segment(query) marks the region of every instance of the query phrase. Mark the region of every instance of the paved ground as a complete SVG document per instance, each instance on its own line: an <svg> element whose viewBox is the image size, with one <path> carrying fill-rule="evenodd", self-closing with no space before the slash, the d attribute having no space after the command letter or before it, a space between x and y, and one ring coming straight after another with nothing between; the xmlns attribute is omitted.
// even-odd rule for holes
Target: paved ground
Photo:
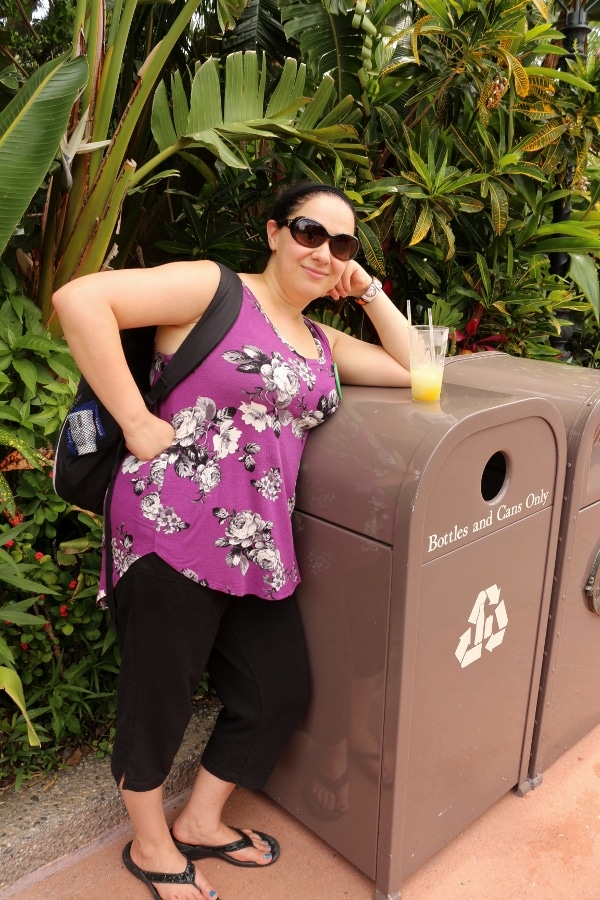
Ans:
<svg viewBox="0 0 600 900"><path fill-rule="evenodd" d="M522 799L510 793L404 882L402 900L496 900L600 898L600 725L546 771L542 785ZM373 900L373 883L264 795L237 790L230 801L227 818L236 824L252 826L276 834L282 845L282 857L272 869L248 871L211 860L202 864L219 890L222 900L299 900L306 897L333 900ZM67 852L59 860L31 873L0 891L0 900L149 900L150 893L125 870L120 859L121 848L129 836L129 826L124 822L115 829L105 823L103 834L89 845L74 850L67 841ZM181 793L169 802L172 817L184 797ZM47 822L56 842L61 838ZM3 835L2 858L4 866L6 846Z"/></svg>

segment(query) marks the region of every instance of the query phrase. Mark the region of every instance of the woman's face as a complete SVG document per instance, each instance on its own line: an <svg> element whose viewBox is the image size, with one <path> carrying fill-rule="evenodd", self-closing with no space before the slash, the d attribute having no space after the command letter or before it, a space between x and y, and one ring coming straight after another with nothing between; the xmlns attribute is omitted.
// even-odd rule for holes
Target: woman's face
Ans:
<svg viewBox="0 0 600 900"><path fill-rule="evenodd" d="M272 255L270 263L275 266L287 293L294 290L308 298L306 302L325 295L339 280L349 262L338 260L331 252L329 240L317 247L307 248L296 242L287 226L278 227L274 219L267 222L267 232ZM329 234L334 235L342 233L354 234L354 217L351 209L342 199L330 194L318 194L310 196L290 214L290 220L303 215L323 225Z"/></svg>

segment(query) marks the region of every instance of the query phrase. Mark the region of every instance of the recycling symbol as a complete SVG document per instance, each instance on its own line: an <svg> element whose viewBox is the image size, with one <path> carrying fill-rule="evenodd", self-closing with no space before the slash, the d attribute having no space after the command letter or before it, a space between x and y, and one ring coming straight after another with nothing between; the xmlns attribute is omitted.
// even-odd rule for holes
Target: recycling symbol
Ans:
<svg viewBox="0 0 600 900"><path fill-rule="evenodd" d="M495 584L485 590L480 591L478 595L468 620L471 625L463 634L459 640L455 655L463 668L471 664L481 657L483 647L490 652L502 643L508 620L504 600L500 600L500 588Z"/></svg>

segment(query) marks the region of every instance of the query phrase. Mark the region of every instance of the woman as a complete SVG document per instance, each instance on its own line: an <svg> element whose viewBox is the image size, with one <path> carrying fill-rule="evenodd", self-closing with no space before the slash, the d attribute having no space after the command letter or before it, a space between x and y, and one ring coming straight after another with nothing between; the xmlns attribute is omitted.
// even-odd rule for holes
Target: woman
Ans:
<svg viewBox="0 0 600 900"><path fill-rule="evenodd" d="M113 543L116 626L122 658L117 694L118 714L112 769L133 824L134 839L123 851L124 864L161 900L217 900L217 891L191 861L212 856L239 866L270 865L280 856L277 840L259 831L231 829L221 819L223 807L236 784L252 789L262 788L301 719L307 702L308 681L304 641L294 594L299 579L293 549L291 524L296 478L307 431L329 418L339 403L333 364L346 384L409 386L407 321L353 256L358 252L353 208L343 192L328 185L305 183L291 186L278 197L266 227L271 256L262 274L243 274L244 296L241 314L229 333L198 370L170 393L155 414L148 411L124 361L118 329L156 323L157 364L160 368L203 314L217 288L220 272L210 261L172 263L151 269L106 272L81 278L61 288L53 298L66 336L81 371L123 430L129 452L117 476L110 511ZM191 715L191 697L206 668L223 705L188 802L169 831L162 807L162 787ZM358 298L379 334L382 346L368 344L303 317L304 308L325 294L337 299Z"/></svg>

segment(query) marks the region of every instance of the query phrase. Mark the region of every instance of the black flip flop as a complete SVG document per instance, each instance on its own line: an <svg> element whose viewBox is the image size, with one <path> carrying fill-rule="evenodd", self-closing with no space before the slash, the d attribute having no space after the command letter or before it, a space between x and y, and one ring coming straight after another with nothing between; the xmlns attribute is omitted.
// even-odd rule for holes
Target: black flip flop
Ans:
<svg viewBox="0 0 600 900"><path fill-rule="evenodd" d="M263 868L273 864L280 857L280 846L276 839L265 833L251 829L263 840L269 844L272 860L264 865L251 861L241 861L228 855L232 852L255 846L250 837L238 828L233 828L241 836L240 840L235 841L225 845L215 846L187 844L179 841L173 837L174 845L190 860L194 860L215 857L234 865L242 867L252 867Z"/></svg>
<svg viewBox="0 0 600 900"><path fill-rule="evenodd" d="M151 872L141 869L132 859L130 853L132 842L129 842L124 848L122 852L122 859L127 869L147 886L156 900L162 900L154 884L195 884L196 872L195 868L192 862L188 861L186 868L182 873L176 874Z"/></svg>

